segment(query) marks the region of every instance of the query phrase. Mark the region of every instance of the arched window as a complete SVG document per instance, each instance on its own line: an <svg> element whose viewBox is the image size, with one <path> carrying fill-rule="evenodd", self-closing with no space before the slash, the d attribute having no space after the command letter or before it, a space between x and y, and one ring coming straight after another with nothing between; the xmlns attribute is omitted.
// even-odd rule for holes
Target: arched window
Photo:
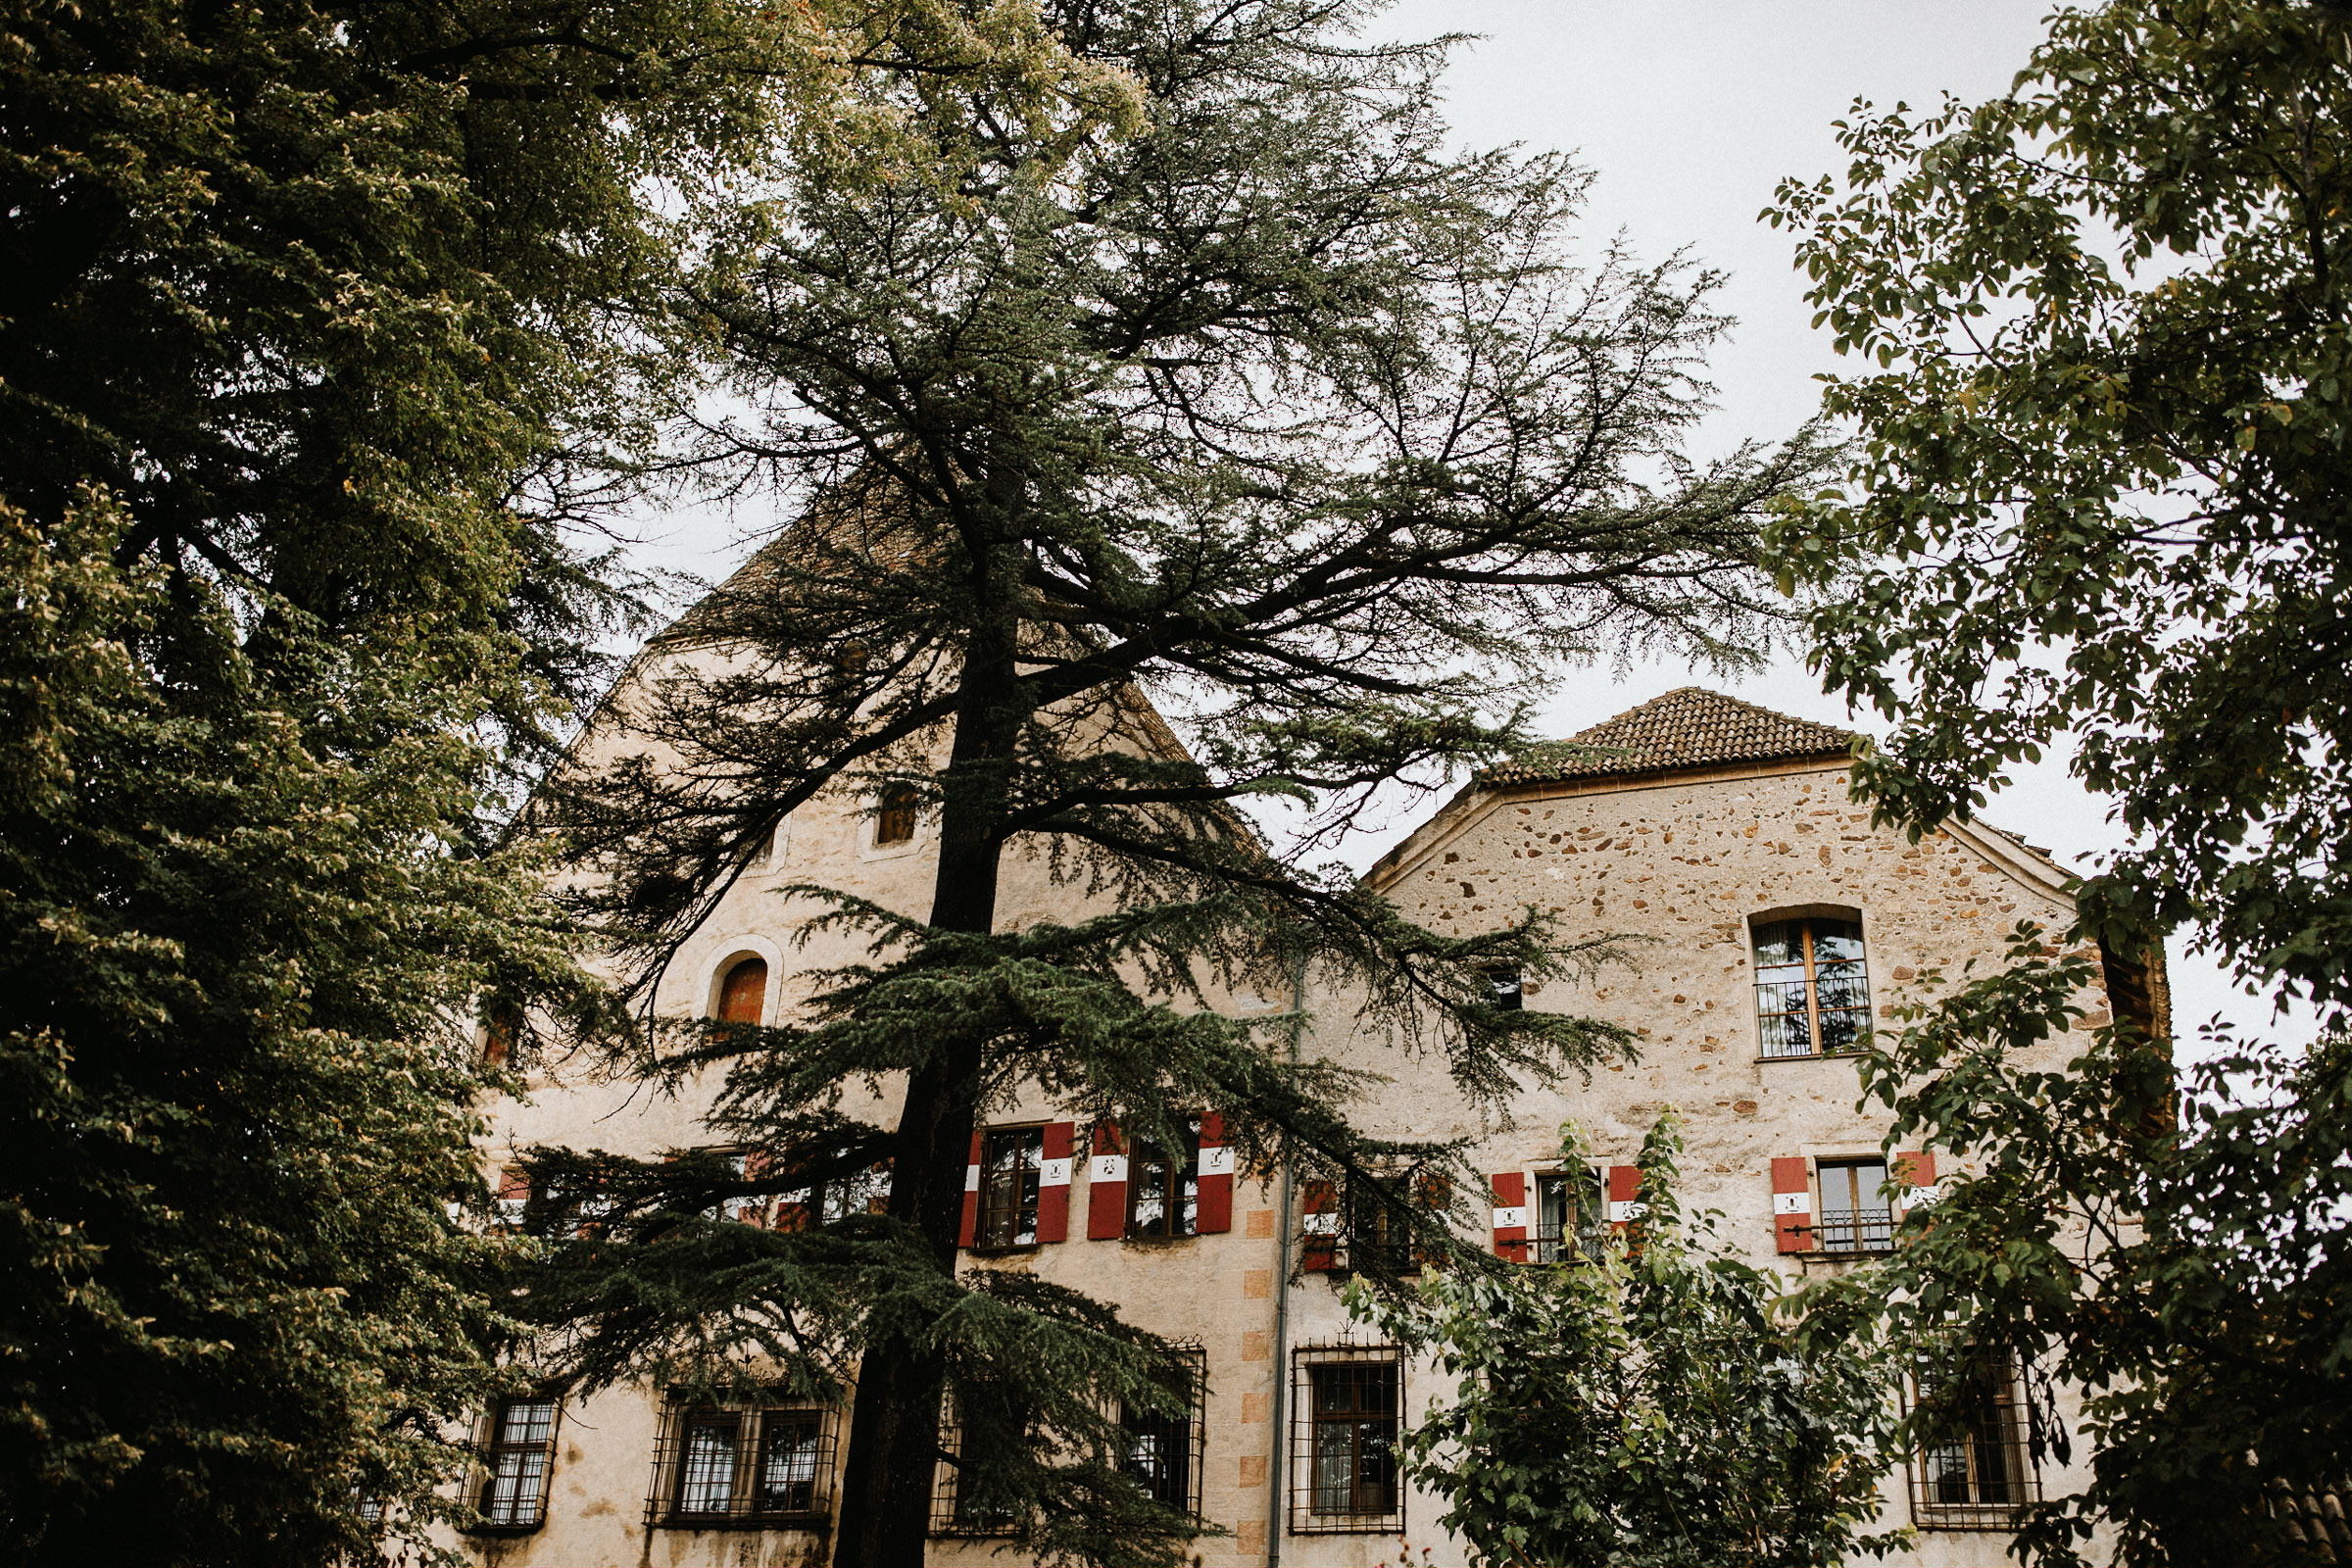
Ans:
<svg viewBox="0 0 2352 1568"><path fill-rule="evenodd" d="M875 842L877 846L909 843L914 835L918 798L916 790L910 785L898 784L887 787L881 794L876 819Z"/></svg>
<svg viewBox="0 0 2352 1568"><path fill-rule="evenodd" d="M1868 1030L1869 1000L1865 973L1862 926L1856 919L1817 915L1759 923L1753 927L1756 995L1762 1056L1777 1057L1834 1054L1858 1050Z"/></svg>
<svg viewBox="0 0 2352 1568"><path fill-rule="evenodd" d="M762 1020L768 970L765 959L749 956L728 969L721 984L716 1016L721 1022L759 1024Z"/></svg>

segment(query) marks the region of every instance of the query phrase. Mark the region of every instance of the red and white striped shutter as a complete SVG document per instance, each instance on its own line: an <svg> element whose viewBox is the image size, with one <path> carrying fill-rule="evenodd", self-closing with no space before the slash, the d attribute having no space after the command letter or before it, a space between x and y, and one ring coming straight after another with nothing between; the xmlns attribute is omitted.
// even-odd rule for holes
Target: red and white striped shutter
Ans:
<svg viewBox="0 0 2352 1568"><path fill-rule="evenodd" d="M1342 1224L1337 1186L1330 1181L1308 1181L1303 1188L1301 1268L1305 1272L1331 1271L1335 1266L1337 1239Z"/></svg>
<svg viewBox="0 0 2352 1568"><path fill-rule="evenodd" d="M1777 1156L1771 1159L1771 1170L1776 1247L1781 1254L1807 1251L1815 1249L1814 1221L1808 1162L1803 1156Z"/></svg>
<svg viewBox="0 0 2352 1568"><path fill-rule="evenodd" d="M1899 1221L1907 1211L1918 1203L1926 1201L1934 1195L1920 1191L1934 1188L1936 1180L1936 1156L1932 1152L1905 1151L1895 1156L1894 1169L1896 1191L1893 1200L1894 1217ZM1921 1193L1921 1197L1913 1198L1913 1193Z"/></svg>
<svg viewBox="0 0 2352 1568"><path fill-rule="evenodd" d="M1230 1232L1233 1201L1234 1151L1225 1145L1222 1114L1210 1111L1201 1116L1199 1156L1196 1226L1197 1234Z"/></svg>
<svg viewBox="0 0 2352 1568"><path fill-rule="evenodd" d="M1043 1127L1037 1234L1040 1243L1061 1243L1067 1239L1069 1202L1074 1152L1074 1123L1064 1121L1048 1123Z"/></svg>
<svg viewBox="0 0 2352 1568"><path fill-rule="evenodd" d="M1527 1244L1528 1214L1526 1203L1526 1179L1523 1172L1493 1173L1490 1178L1494 1203L1492 1219L1494 1255L1516 1262L1528 1261Z"/></svg>
<svg viewBox="0 0 2352 1568"><path fill-rule="evenodd" d="M1089 1170L1090 1188L1087 1234L1090 1240L1119 1239L1125 1235L1128 1164L1122 1136L1114 1125L1105 1122L1095 1127Z"/></svg>
<svg viewBox="0 0 2352 1568"><path fill-rule="evenodd" d="M976 1129L972 1136L964 1189L958 1245L968 1249L974 1245L978 1210L984 1150L984 1132Z"/></svg>
<svg viewBox="0 0 2352 1568"><path fill-rule="evenodd" d="M520 1167L510 1166L502 1169L497 1194L496 1207L501 1218L512 1225L521 1221L530 1194L530 1184L527 1172Z"/></svg>
<svg viewBox="0 0 2352 1568"><path fill-rule="evenodd" d="M1642 1216L1643 1206L1639 1200L1641 1169L1634 1165L1612 1165L1607 1167L1605 1181L1607 1220L1613 1232L1622 1237L1629 1226Z"/></svg>

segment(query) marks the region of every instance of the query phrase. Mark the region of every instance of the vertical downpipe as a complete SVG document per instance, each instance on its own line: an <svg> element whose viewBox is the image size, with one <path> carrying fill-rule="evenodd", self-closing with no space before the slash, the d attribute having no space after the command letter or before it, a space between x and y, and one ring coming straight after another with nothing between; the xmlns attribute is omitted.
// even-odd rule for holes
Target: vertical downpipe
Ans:
<svg viewBox="0 0 2352 1568"><path fill-rule="evenodd" d="M1290 1460L1287 1402L1290 1383L1287 1343L1287 1311L1291 1271L1291 1220L1293 1198L1293 1170L1286 1160L1281 1169L1276 1216L1277 1259L1272 1358L1274 1376L1269 1459L1269 1513L1267 1523L1267 1568L1279 1568L1286 1511L1285 1488ZM1304 957L1294 963L1288 1055L1291 1065L1298 1064L1304 1017Z"/></svg>

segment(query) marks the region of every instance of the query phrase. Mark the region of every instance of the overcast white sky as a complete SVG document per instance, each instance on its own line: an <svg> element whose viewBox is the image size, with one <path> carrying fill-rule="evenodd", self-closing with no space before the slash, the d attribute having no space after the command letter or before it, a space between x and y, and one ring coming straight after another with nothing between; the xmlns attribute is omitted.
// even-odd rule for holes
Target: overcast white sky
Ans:
<svg viewBox="0 0 2352 1568"><path fill-rule="evenodd" d="M1838 364L1810 324L1788 236L1755 220L1783 175L1814 176L1842 167L1831 126L1857 96L1928 106L1947 91L1975 99L2002 92L2039 35L2051 0L1404 0L1388 20L1396 36L1475 32L1449 76L1453 121L1465 144L1567 148L1595 172L1586 232L1597 238L1622 229L1638 256L1659 257L1687 245L1695 260L1731 274L1721 302L1740 325L1712 362L1721 404L1698 443L1701 455L1746 437L1777 438L1800 423L1815 404L1814 374ZM2055 757L1995 799L1987 817L2082 865L2119 842L2103 802L2084 795ZM1566 735L1695 678L1684 667L1642 665L1615 681L1603 670L1569 684L1546 713L1552 733ZM2307 1022L2272 1023L2270 1003L2235 994L2211 963L2183 954L2175 943L2176 1021L2184 1033L2217 1012L2247 1028L2308 1038ZM1704 682L1781 711L1867 728L1790 660L1744 680ZM738 522L681 514L648 554L708 574L721 574L748 550Z"/></svg>

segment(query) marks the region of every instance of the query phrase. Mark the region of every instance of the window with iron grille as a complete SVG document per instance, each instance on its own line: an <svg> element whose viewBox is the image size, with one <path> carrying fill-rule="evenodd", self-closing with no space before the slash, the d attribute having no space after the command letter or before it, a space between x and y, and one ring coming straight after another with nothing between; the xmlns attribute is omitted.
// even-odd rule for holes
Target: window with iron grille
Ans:
<svg viewBox="0 0 2352 1568"><path fill-rule="evenodd" d="M1580 1256L1596 1262L1602 1255L1606 1235L1599 1176L1590 1173L1583 1179L1584 1195L1580 1202L1578 1177L1572 1172L1538 1172L1537 1177L1536 1226L1531 1241L1532 1260L1543 1263L1568 1262Z"/></svg>
<svg viewBox="0 0 2352 1568"><path fill-rule="evenodd" d="M1014 1534L1018 1521L1010 1512L990 1505L974 1495L962 1462L967 1437L953 1394L944 1399L940 1433L941 1458L935 1480L930 1530L934 1536L993 1537ZM1017 1429L1024 1424L1015 1420L1010 1425Z"/></svg>
<svg viewBox="0 0 2352 1568"><path fill-rule="evenodd" d="M1291 1449L1290 1530L1295 1535L1398 1533L1404 1527L1404 1500L1395 1453L1402 1402L1402 1358L1397 1347L1303 1346L1294 1352Z"/></svg>
<svg viewBox="0 0 2352 1568"><path fill-rule="evenodd" d="M1038 1246L1038 1217L1043 1159L1043 1128L1033 1127L989 1130L984 1137L980 1194L974 1239L977 1249L1011 1250Z"/></svg>
<svg viewBox="0 0 2352 1568"><path fill-rule="evenodd" d="M1768 1057L1804 1056L1850 1053L1860 1049L1869 1031L1869 1004L1861 923L1852 919L1815 916L1757 924L1753 929L1755 983L1762 1056Z"/></svg>
<svg viewBox="0 0 2352 1568"><path fill-rule="evenodd" d="M474 1530L496 1533L527 1533L539 1529L545 1522L558 1419L558 1401L552 1396L538 1396L499 1401L485 1422L479 1446L479 1468Z"/></svg>
<svg viewBox="0 0 2352 1568"><path fill-rule="evenodd" d="M647 1523L667 1529L808 1528L822 1522L830 1510L834 1435L828 1409L810 1404L717 1406L673 1400L666 1414L648 1497Z"/></svg>
<svg viewBox="0 0 2352 1568"><path fill-rule="evenodd" d="M1143 1139L1132 1140L1128 1159L1126 1233L1131 1239L1170 1239L1194 1236L1197 1232L1200 1119L1187 1118L1184 1145L1171 1152Z"/></svg>
<svg viewBox="0 0 2352 1568"><path fill-rule="evenodd" d="M1120 1425L1127 1436L1127 1446L1120 1467L1139 1482L1154 1501L1197 1518L1200 1516L1206 1385L1204 1350L1187 1346L1178 1351L1184 1377L1190 1392L1186 1410L1181 1415L1135 1406L1122 1408Z"/></svg>
<svg viewBox="0 0 2352 1568"><path fill-rule="evenodd" d="M1516 966L1499 966L1484 971L1491 987L1493 1004L1498 1010L1522 1010L1524 1006L1524 992L1522 971Z"/></svg>
<svg viewBox="0 0 2352 1568"><path fill-rule="evenodd" d="M2039 1481L2025 1444L2025 1412L2015 1363L2005 1352L1971 1352L1951 1367L1920 1367L1913 1382L1917 1407L1927 1430L1911 1468L1913 1521L1924 1528L2007 1531L2013 1528L2022 1507L2040 1498Z"/></svg>
<svg viewBox="0 0 2352 1568"><path fill-rule="evenodd" d="M1882 1252L1892 1248L1894 1218L1885 1190L1889 1172L1881 1158L1843 1161L1822 1160L1818 1165L1822 1211L1815 1230L1816 1249L1825 1253Z"/></svg>

